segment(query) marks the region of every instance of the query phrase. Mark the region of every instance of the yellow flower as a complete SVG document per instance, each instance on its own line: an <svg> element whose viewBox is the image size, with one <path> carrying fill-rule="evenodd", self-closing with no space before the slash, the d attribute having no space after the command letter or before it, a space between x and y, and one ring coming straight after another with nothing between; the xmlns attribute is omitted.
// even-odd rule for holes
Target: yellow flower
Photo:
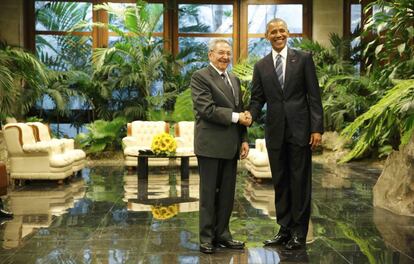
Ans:
<svg viewBox="0 0 414 264"><path fill-rule="evenodd" d="M174 138L170 135L166 133L161 133L156 135L155 135L152 141L151 148L154 153L158 155L163 154L172 155L176 152L177 144Z"/></svg>
<svg viewBox="0 0 414 264"><path fill-rule="evenodd" d="M167 206L155 205L157 206L152 205L151 207L151 211L153 215L154 218L160 220L165 220L170 218L173 217L178 214L179 210L178 204L174 204Z"/></svg>

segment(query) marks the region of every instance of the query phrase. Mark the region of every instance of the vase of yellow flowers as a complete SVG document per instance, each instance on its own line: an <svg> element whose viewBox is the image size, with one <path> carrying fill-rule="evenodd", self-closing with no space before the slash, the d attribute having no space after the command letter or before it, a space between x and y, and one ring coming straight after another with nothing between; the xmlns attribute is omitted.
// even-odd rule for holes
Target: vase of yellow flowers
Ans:
<svg viewBox="0 0 414 264"><path fill-rule="evenodd" d="M154 136L152 141L151 148L155 155L163 155L170 156L175 154L177 146L177 142L176 141L170 134L166 133L161 133Z"/></svg>

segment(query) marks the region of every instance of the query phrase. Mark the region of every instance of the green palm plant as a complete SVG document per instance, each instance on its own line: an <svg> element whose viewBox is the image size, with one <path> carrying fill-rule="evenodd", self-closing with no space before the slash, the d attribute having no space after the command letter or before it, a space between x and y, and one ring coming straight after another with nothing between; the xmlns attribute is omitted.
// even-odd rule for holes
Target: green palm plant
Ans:
<svg viewBox="0 0 414 264"><path fill-rule="evenodd" d="M85 36L65 35L58 35L50 36L36 35L36 53L40 60L50 68L58 71L77 70L90 71L91 44L90 37ZM90 11L88 4L84 4L65 2L52 2L48 3L36 3L40 5L36 11L36 22L38 27L48 30L64 32L70 31L74 27L81 21L84 21Z"/></svg>
<svg viewBox="0 0 414 264"><path fill-rule="evenodd" d="M315 41L304 39L300 40L296 39L292 40L292 45L297 48L311 52L313 54L319 82L322 90L322 98L324 110L324 117L325 129L329 131L340 131L348 124L361 114L365 112L376 99L375 89L370 84L369 79L359 76L356 64L355 55L360 46L352 47L351 43L352 38L340 37L336 34L330 33L330 39L331 47L327 48Z"/></svg>
<svg viewBox="0 0 414 264"><path fill-rule="evenodd" d="M107 27L118 34L120 37L119 41L114 43L113 47L96 49L93 56L94 65L95 69L93 77L104 85L112 93L106 103L99 105L97 111L99 116L106 119L119 115L126 116L128 120L141 119L148 119L147 113L149 108L155 103L162 103L169 94L160 92L168 85L166 80L162 78L163 66L167 64L167 55L163 53L162 41L156 40L152 37L152 33L158 21L162 14L163 10L158 8L152 9L144 2L139 1L135 7L128 7L122 12L113 8L109 4L97 5L95 9L104 9L124 22L125 32L111 25L97 25ZM161 80L164 81L163 85L159 84ZM165 98L161 98L160 94L163 94Z"/></svg>
<svg viewBox="0 0 414 264"><path fill-rule="evenodd" d="M398 149L399 145L403 145L407 144L414 131L414 79L395 81L396 85L387 92L384 97L371 107L368 111L361 115L352 123L342 131L342 135L347 139L358 138L356 143L351 152L342 158L340 162L347 162L354 159L363 157L368 152L375 147L380 149L384 154L388 154L393 149Z"/></svg>
<svg viewBox="0 0 414 264"><path fill-rule="evenodd" d="M414 119L413 112L414 98L413 94L414 60L413 38L414 34L414 3L408 0L388 1L379 0L369 4L365 10L367 14L376 6L378 11L368 17L362 35L362 39L372 39L364 46L363 54L372 90L375 90L376 96L383 98L370 107L370 109L345 128L342 134L347 138L355 139L355 144L351 152L340 160L346 162L356 158L360 158L376 150L380 155L386 155L393 150L397 150L402 145L406 144L413 133Z"/></svg>
<svg viewBox="0 0 414 264"><path fill-rule="evenodd" d="M247 108L250 100L250 87L253 74L253 67L254 63L258 60L254 59L250 59L242 61L233 66L232 71L241 81L242 99L244 107Z"/></svg>
<svg viewBox="0 0 414 264"><path fill-rule="evenodd" d="M47 70L43 64L35 57L31 54L26 52L21 49L8 46L3 44L0 50L0 111L2 118L9 116L20 118L30 109L43 94L48 93L55 98L59 97L53 91L47 88L48 79Z"/></svg>
<svg viewBox="0 0 414 264"><path fill-rule="evenodd" d="M184 91L178 95L175 105L174 112L173 110L172 117L173 121L177 122L182 121L189 121L194 120L194 116L193 105L191 94L191 89L189 88Z"/></svg>

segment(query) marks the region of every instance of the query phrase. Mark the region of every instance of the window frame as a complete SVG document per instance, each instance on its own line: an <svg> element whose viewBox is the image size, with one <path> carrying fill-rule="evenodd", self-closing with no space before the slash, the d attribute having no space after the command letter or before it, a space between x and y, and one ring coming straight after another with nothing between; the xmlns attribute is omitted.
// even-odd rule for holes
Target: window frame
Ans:
<svg viewBox="0 0 414 264"><path fill-rule="evenodd" d="M233 48L233 57L235 62L248 57L248 41L250 37L263 37L263 33L248 33L248 5L294 4L301 4L303 7L303 16L302 20L303 26L303 34L291 34L292 37L301 37L312 38L312 0L149 0L148 3L161 3L164 5L163 28L163 32L154 33L154 36L162 36L164 39L164 49L175 55L179 53L179 43L178 41L180 37L217 37L232 38ZM180 33L178 29L178 6L181 4L220 4L233 6L233 33ZM35 31L35 0L25 0L24 16L25 34L24 42L25 48L31 51L35 51L35 38L37 34L46 35L61 35L68 34L67 32L51 31ZM73 32L72 35L87 35L92 37L93 48L108 47L109 37L116 34L103 28L93 27L92 31L88 32ZM58 0L62 2L87 2L93 5L105 3L135 3L136 0ZM93 11L92 18L92 22L108 22L109 17L107 12L103 10ZM354 2L359 0L345 0L345 2ZM51 1L49 0L37 0L40 1Z"/></svg>

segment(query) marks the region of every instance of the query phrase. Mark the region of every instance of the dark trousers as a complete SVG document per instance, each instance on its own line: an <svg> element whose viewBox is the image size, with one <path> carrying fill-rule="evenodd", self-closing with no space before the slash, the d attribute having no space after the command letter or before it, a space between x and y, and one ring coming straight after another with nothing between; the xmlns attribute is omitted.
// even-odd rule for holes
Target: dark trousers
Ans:
<svg viewBox="0 0 414 264"><path fill-rule="evenodd" d="M286 125L283 144L280 149L267 149L269 158L275 194L275 202L277 222L282 228L302 238L306 237L310 215L311 199L311 153L310 146L302 146L292 143L292 134L288 126Z"/></svg>
<svg viewBox="0 0 414 264"><path fill-rule="evenodd" d="M231 240L232 238L229 228L229 220L232 212L234 200L237 165L237 158L231 159L221 159L198 156L198 166L200 178L199 229L200 243L213 243L219 241Z"/></svg>

